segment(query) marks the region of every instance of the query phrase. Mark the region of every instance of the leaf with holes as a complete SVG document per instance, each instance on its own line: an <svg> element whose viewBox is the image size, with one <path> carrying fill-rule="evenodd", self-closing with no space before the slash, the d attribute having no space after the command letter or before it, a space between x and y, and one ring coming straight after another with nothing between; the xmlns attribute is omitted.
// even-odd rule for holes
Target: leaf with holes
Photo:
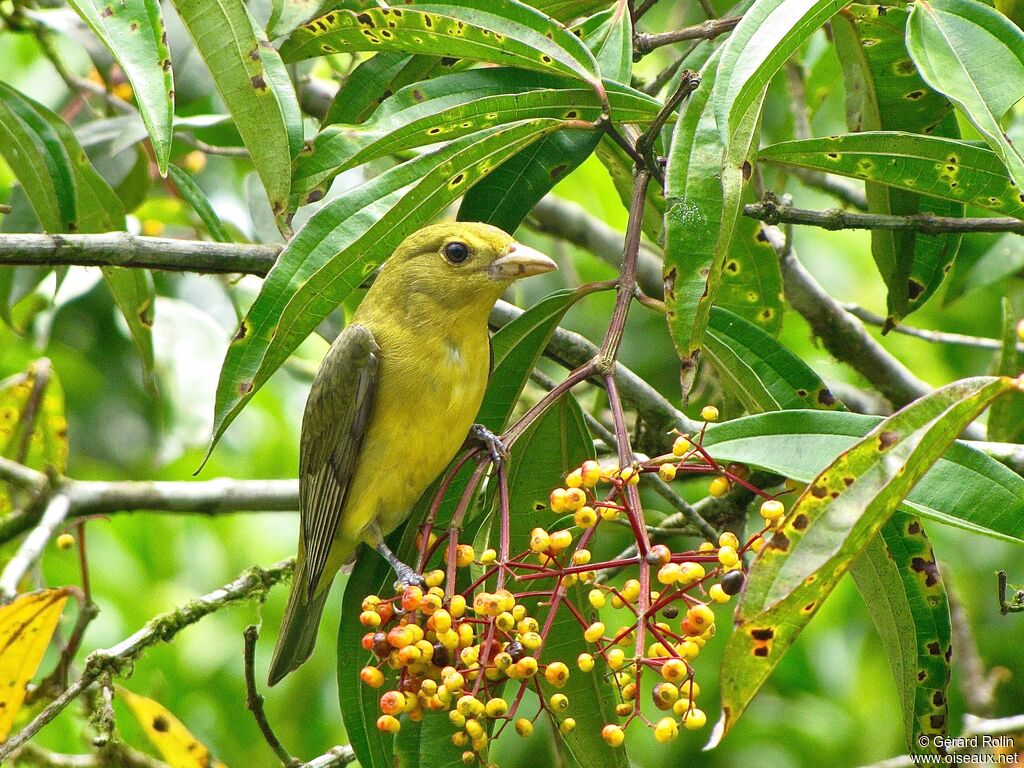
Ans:
<svg viewBox="0 0 1024 768"><path fill-rule="evenodd" d="M998 156L989 149L953 139L897 132L877 131L784 142L761 148L758 158L766 162L802 167L874 182L909 191L988 209L1002 215L1024 218L1024 196L1011 180Z"/></svg>
<svg viewBox="0 0 1024 768"><path fill-rule="evenodd" d="M713 425L706 432L705 445L714 457L722 462L736 461L806 483L823 471L830 459L849 449L882 421L879 417L843 412L791 410L744 417ZM1002 464L966 443L958 441L951 446L902 502L903 509L944 524L1018 544L1024 544L1024 479ZM959 489L955 497L949 494L948 488Z"/></svg>
<svg viewBox="0 0 1024 768"><path fill-rule="evenodd" d="M668 205L665 215L665 299L669 329L680 359L691 359L701 345L710 312L723 278L723 268L732 250L742 209L744 187L763 97L753 105L729 142L723 144L713 109L713 98L717 88L716 73L721 71L719 64L724 49L719 49L705 64L700 85L685 105L675 128L666 169L666 193Z"/></svg>
<svg viewBox="0 0 1024 768"><path fill-rule="evenodd" d="M157 701L118 687L117 696L125 701L150 741L159 752L165 761L175 768L225 768L224 764L212 756L210 749L197 740L186 726Z"/></svg>
<svg viewBox="0 0 1024 768"><path fill-rule="evenodd" d="M219 380L211 448L248 400L312 330L372 272L407 235L417 230L507 157L549 133L572 124L550 119L534 119L492 128L456 140L436 150L395 167L335 200L316 213L285 247L268 276L228 350Z"/></svg>
<svg viewBox="0 0 1024 768"><path fill-rule="evenodd" d="M17 596L12 602L0 606L0 646L3 650L4 674L0 676L0 744L6 739L25 698L27 685L35 674L57 626L70 590L65 588L43 590Z"/></svg>
<svg viewBox="0 0 1024 768"><path fill-rule="evenodd" d="M368 121L357 126L329 125L318 134L309 148L302 151L293 166L293 206L316 201L329 180L338 174L372 159L414 148L449 141L481 130L517 120L543 117L595 121L604 109L593 91L585 87L572 87L564 79L506 68L488 68L441 76L405 87L383 102ZM616 116L628 122L649 121L659 109L656 101L627 87L609 84L609 98Z"/></svg>
<svg viewBox="0 0 1024 768"><path fill-rule="evenodd" d="M392 8L370 7L360 10L335 9L298 28L281 47L281 54L287 62L341 52L366 51L392 51L489 62L552 73L586 81L600 96L604 94L597 63L582 42L560 24L516 0L496 4L488 0L455 0L447 3L419 3Z"/></svg>
<svg viewBox="0 0 1024 768"><path fill-rule="evenodd" d="M595 150L604 133L595 126L590 132L570 134L558 133L546 137L504 163L465 196L459 210L458 219L468 221L484 221L512 233L539 201L564 177L580 166ZM594 54L602 71L611 74L619 81L628 83L632 65L632 26L625 0L619 0L614 10L602 13L588 19L575 31ZM653 118L660 107L656 100L643 104L648 113L640 114L624 105L611 105L612 119L622 123L646 122ZM605 110L594 95L596 109L584 118L595 122ZM620 91L624 86L605 83L610 105L612 91Z"/></svg>
<svg viewBox="0 0 1024 768"><path fill-rule="evenodd" d="M907 47L923 79L954 102L984 137L1006 166L1019 191L1024 189L1024 155L1002 128L1001 121L1013 106L1024 97L1024 32L997 10L975 0L931 0L914 3L907 26Z"/></svg>
<svg viewBox="0 0 1024 768"><path fill-rule="evenodd" d="M301 149L303 138L302 120L294 90L280 56L254 22L242 0L223 0L213 3L202 0L172 0L174 5L211 73L218 90L232 116L266 190L274 215L280 218L286 210L289 196L291 163Z"/></svg>
<svg viewBox="0 0 1024 768"><path fill-rule="evenodd" d="M174 105L172 67L163 18L158 0L70 0L70 4L111 52L129 81L152 144L159 172L166 176L172 141Z"/></svg>
<svg viewBox="0 0 1024 768"><path fill-rule="evenodd" d="M921 752L920 734L946 733L946 689L949 677L949 661L944 654L933 654L933 648L948 648L951 631L950 618L945 590L922 524L915 516L898 512L879 531L849 568L883 642L900 697L908 749ZM720 308L714 308L705 342L705 355L710 356L721 376L751 413L791 408L846 409L831 394L819 377L802 360L765 333ZM935 468L915 488L928 483Z"/></svg>
<svg viewBox="0 0 1024 768"><path fill-rule="evenodd" d="M959 138L960 132L950 103L922 80L909 57L905 42L908 12L902 8L854 4L836 16L832 26L846 82L848 128L855 131L885 130ZM961 233L926 233L913 231L871 230L872 254L888 289L888 324L894 325L924 303L940 287L958 252ZM866 190L870 212L886 215L911 215L964 216L963 203L927 197L881 184L867 183Z"/></svg>
<svg viewBox="0 0 1024 768"><path fill-rule="evenodd" d="M711 741L716 742L730 729L793 641L856 558L896 510L908 493L955 440L956 436L995 399L1019 385L1008 378L980 377L958 381L925 396L883 421L814 478L789 511L781 527L759 553L747 580L735 615L736 628L728 642L722 666L722 715Z"/></svg>

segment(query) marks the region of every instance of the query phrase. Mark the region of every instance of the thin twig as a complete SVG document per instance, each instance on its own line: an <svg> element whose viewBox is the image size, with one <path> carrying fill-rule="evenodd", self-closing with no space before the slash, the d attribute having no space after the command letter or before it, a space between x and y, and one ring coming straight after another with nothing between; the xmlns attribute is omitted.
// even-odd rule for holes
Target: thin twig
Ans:
<svg viewBox="0 0 1024 768"><path fill-rule="evenodd" d="M1002 348L1002 341L993 338L973 336L950 332L936 331L917 328L900 324L890 330L899 333L935 343L942 343L991 350L998 350ZM885 319L878 315L856 304L843 304L845 310L866 324L882 327L886 325ZM1017 351L1024 353L1024 343L1017 343Z"/></svg>
<svg viewBox="0 0 1024 768"><path fill-rule="evenodd" d="M634 59L639 58L662 46L690 40L710 40L734 29L743 18L740 16L717 19L709 19L701 23L677 30L661 33L637 33L634 37Z"/></svg>
<svg viewBox="0 0 1024 768"><path fill-rule="evenodd" d="M288 578L294 569L294 558L290 558L265 569L254 566L229 583L176 609L159 615L150 620L134 634L108 649L96 650L87 657L82 675L23 728L0 746L0 761L4 760L42 729L90 686L106 674L116 677L127 677L131 675L134 662L151 646L169 642L183 629L227 605L264 594L274 585Z"/></svg>
<svg viewBox="0 0 1024 768"><path fill-rule="evenodd" d="M31 567L39 558L52 537L65 520L70 510L70 501L65 494L59 493L50 499L38 524L21 544L18 550L5 567L0 577L0 601L11 599L17 594L19 583Z"/></svg>
<svg viewBox="0 0 1024 768"><path fill-rule="evenodd" d="M184 144L209 155L215 155L240 158L250 158L249 150L245 147L235 147L212 145L197 138L192 134L181 132L174 132L174 139L179 141Z"/></svg>
<svg viewBox="0 0 1024 768"><path fill-rule="evenodd" d="M259 633L258 626L249 624L244 633L244 674L246 686L246 706L251 711L266 742L284 766L294 767L302 763L290 755L274 732L267 718L264 708L264 698L258 691L254 670L255 662L255 648Z"/></svg>
<svg viewBox="0 0 1024 768"><path fill-rule="evenodd" d="M823 210L800 209L770 198L759 203L747 204L744 208L744 216L772 224L793 224L818 227L830 230L858 229L871 230L908 230L931 234L951 232L973 233L982 232L1007 232L1024 234L1024 221L1012 217L966 218L920 214L902 216L894 215L857 213L836 208Z"/></svg>
<svg viewBox="0 0 1024 768"><path fill-rule="evenodd" d="M117 745L117 763L111 763L107 754L101 751L87 754L67 754L54 752L30 743L24 745L13 755L12 764L24 768L108 768L112 765L116 765L120 768L171 768L168 764L139 751L122 744Z"/></svg>
<svg viewBox="0 0 1024 768"><path fill-rule="evenodd" d="M306 763L302 764L299 768L342 768L356 761L356 757L353 748L348 745L340 745Z"/></svg>

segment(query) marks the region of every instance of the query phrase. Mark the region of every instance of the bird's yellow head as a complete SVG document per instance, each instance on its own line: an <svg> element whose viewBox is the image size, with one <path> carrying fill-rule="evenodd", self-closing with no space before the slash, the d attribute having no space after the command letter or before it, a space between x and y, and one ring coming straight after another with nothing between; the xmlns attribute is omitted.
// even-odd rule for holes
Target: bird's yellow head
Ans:
<svg viewBox="0 0 1024 768"><path fill-rule="evenodd" d="M507 233L489 224L464 222L447 222L424 227L406 238L383 267L372 289L373 294L385 294L392 300L403 297L410 301L433 300L452 309L473 306L487 312L505 289L517 279L554 270L557 266L550 258L533 249L518 243Z"/></svg>

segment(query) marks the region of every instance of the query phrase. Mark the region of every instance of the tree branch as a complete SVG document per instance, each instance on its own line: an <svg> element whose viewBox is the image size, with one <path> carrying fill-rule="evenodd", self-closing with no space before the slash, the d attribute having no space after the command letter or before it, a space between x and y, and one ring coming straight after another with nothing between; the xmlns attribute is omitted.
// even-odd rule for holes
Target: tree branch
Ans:
<svg viewBox="0 0 1024 768"><path fill-rule="evenodd" d="M956 333L929 330L912 327L901 324L891 328L893 332L899 333L935 343L943 343L983 349L998 350L1002 348L1002 343L999 339L972 336ZM887 324L884 318L856 304L845 304L843 309L867 324L883 328ZM1017 343L1017 351L1024 353L1024 343Z"/></svg>
<svg viewBox="0 0 1024 768"><path fill-rule="evenodd" d="M106 674L118 677L129 677L132 672L132 664L152 646L171 641L180 631L225 606L256 596L262 597L271 587L289 577L294 567L294 558L290 558L265 569L255 566L246 571L233 581L176 609L156 616L135 633L111 648L96 650L87 657L83 674L21 730L0 746L0 761L7 759L11 754L52 720L91 685Z"/></svg>
<svg viewBox="0 0 1024 768"><path fill-rule="evenodd" d="M903 216L852 212L841 209L813 210L797 208L769 197L762 202L744 205L744 216L770 224L792 224L818 227L830 230L856 229L875 230L910 230L930 234L954 232L971 233L1007 232L1024 234L1024 221L1012 217L964 218L919 214Z"/></svg>
<svg viewBox="0 0 1024 768"><path fill-rule="evenodd" d="M634 61L660 47L679 42L693 40L710 40L734 29L743 18L740 16L717 19L709 19L704 22L677 30L663 33L638 33L634 35Z"/></svg>
<svg viewBox="0 0 1024 768"><path fill-rule="evenodd" d="M7 564L0 575L0 602L11 599L17 594L19 583L31 567L39 558L51 538L70 512L70 501L65 494L59 493L50 499L38 524L24 540L16 553Z"/></svg>

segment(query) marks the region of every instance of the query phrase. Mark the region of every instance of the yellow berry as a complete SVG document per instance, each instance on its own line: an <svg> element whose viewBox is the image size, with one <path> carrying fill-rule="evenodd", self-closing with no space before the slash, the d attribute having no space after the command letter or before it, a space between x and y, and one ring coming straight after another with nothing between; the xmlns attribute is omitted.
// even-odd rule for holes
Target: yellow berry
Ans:
<svg viewBox="0 0 1024 768"><path fill-rule="evenodd" d="M706 605L700 603L689 608L687 612L687 619L698 628L702 630L709 625L714 623L714 612Z"/></svg>
<svg viewBox="0 0 1024 768"><path fill-rule="evenodd" d="M708 594L715 603L725 603L729 602L731 596L725 592L720 584L715 584L710 587Z"/></svg>
<svg viewBox="0 0 1024 768"><path fill-rule="evenodd" d="M709 552L715 549L715 545L711 542L705 541L700 544L698 548L698 552Z"/></svg>
<svg viewBox="0 0 1024 768"><path fill-rule="evenodd" d="M636 579L628 579L625 583L620 591L621 594L624 599L629 602L634 602L639 598L640 592L640 582Z"/></svg>
<svg viewBox="0 0 1024 768"><path fill-rule="evenodd" d="M666 482L671 482L675 477L677 472L676 465L669 463L665 463L659 466L659 477Z"/></svg>
<svg viewBox="0 0 1024 768"><path fill-rule="evenodd" d="M736 535L730 531L724 531L719 537L718 545L721 547L729 546L735 549L739 547L739 541Z"/></svg>
<svg viewBox="0 0 1024 768"><path fill-rule="evenodd" d="M625 485L638 485L640 478L640 472L634 467L628 467L623 469L620 475L620 478Z"/></svg>
<svg viewBox="0 0 1024 768"><path fill-rule="evenodd" d="M577 665L581 671L586 672L593 670L595 663L594 657L588 653L581 653L577 659Z"/></svg>
<svg viewBox="0 0 1024 768"><path fill-rule="evenodd" d="M551 548L557 552L560 552L572 544L572 533L568 530L560 530L553 533L549 536Z"/></svg>
<svg viewBox="0 0 1024 768"><path fill-rule="evenodd" d="M444 687L449 691L453 693L462 690L465 685L465 680L462 674L456 671L453 671L444 677L443 682Z"/></svg>
<svg viewBox="0 0 1024 768"><path fill-rule="evenodd" d="M472 739L477 739L484 735L485 731L480 722L474 719L467 719L465 726L465 730Z"/></svg>
<svg viewBox="0 0 1024 768"><path fill-rule="evenodd" d="M61 533L56 539L56 545L58 549L65 550L71 549L74 546L75 540L73 535L68 533Z"/></svg>
<svg viewBox="0 0 1024 768"><path fill-rule="evenodd" d="M566 511L566 501L567 497L565 488L557 488L552 490L549 496L549 503L551 511L555 513L561 513Z"/></svg>
<svg viewBox="0 0 1024 768"><path fill-rule="evenodd" d="M684 727L689 730L697 730L701 728L706 724L707 720L706 714L698 708L693 708L687 712L683 719Z"/></svg>
<svg viewBox="0 0 1024 768"><path fill-rule="evenodd" d="M466 694L460 697L456 703L456 707L459 712L468 718L477 716L484 712L485 706L479 699L474 696Z"/></svg>
<svg viewBox="0 0 1024 768"><path fill-rule="evenodd" d="M705 406L701 411L701 417L704 421L711 422L717 421L720 415L717 407L713 406Z"/></svg>
<svg viewBox="0 0 1024 768"><path fill-rule="evenodd" d="M567 710L569 705L568 697L560 693L556 693L549 698L548 703L552 710L556 712L561 712Z"/></svg>
<svg viewBox="0 0 1024 768"><path fill-rule="evenodd" d="M566 489L565 494L565 508L570 511L574 511L580 509L586 502L586 493L578 487Z"/></svg>
<svg viewBox="0 0 1024 768"><path fill-rule="evenodd" d="M591 553L589 549L582 548L575 551L572 556L572 563L575 565L585 565L590 563L591 559Z"/></svg>
<svg viewBox="0 0 1024 768"><path fill-rule="evenodd" d="M589 506L583 506L574 513L574 523L577 527L586 529L591 528L597 523L597 515L594 509Z"/></svg>
<svg viewBox="0 0 1024 768"><path fill-rule="evenodd" d="M536 650L542 645L543 640L540 634L536 632L526 632L520 636L520 643L528 650Z"/></svg>
<svg viewBox="0 0 1024 768"><path fill-rule="evenodd" d="M579 467L571 472L566 477L566 485L570 488L578 488L583 485L582 471Z"/></svg>
<svg viewBox="0 0 1024 768"><path fill-rule="evenodd" d="M537 527L531 531L530 548L534 553L542 553L547 551L550 547L551 543L549 534L542 528Z"/></svg>
<svg viewBox="0 0 1024 768"><path fill-rule="evenodd" d="M596 485L600 479L601 475L601 468L597 461L589 460L582 463L580 469L581 477L583 485L587 487L592 487Z"/></svg>
<svg viewBox="0 0 1024 768"><path fill-rule="evenodd" d="M384 675L378 668L369 666L363 668L360 673L360 679L367 685L373 688L378 688L382 686L384 682Z"/></svg>
<svg viewBox="0 0 1024 768"><path fill-rule="evenodd" d="M560 723L559 728L560 732L564 735L568 734L574 730L576 726L576 722L575 719L570 717L571 718L566 718Z"/></svg>
<svg viewBox="0 0 1024 768"><path fill-rule="evenodd" d="M182 159L182 166L192 174L199 173L206 168L207 160L206 155L198 149L185 155Z"/></svg>
<svg viewBox="0 0 1024 768"><path fill-rule="evenodd" d="M611 669L616 670L621 669L625 662L625 652L620 648L612 648L606 655L606 659L608 664Z"/></svg>
<svg viewBox="0 0 1024 768"><path fill-rule="evenodd" d="M676 739L678 735L678 722L672 717L664 717L658 721L655 727L655 737L658 742L663 743L667 743Z"/></svg>
<svg viewBox="0 0 1024 768"><path fill-rule="evenodd" d="M776 499L770 499L762 503L759 510L760 514L767 522L774 523L783 517L785 513L785 508L782 502Z"/></svg>
<svg viewBox="0 0 1024 768"><path fill-rule="evenodd" d="M671 585L680 579L682 571L680 564L670 562L661 567L657 573L657 578L659 582L665 585Z"/></svg>
<svg viewBox="0 0 1024 768"><path fill-rule="evenodd" d="M755 554L760 552L763 548L765 543L764 539L760 538L756 538L750 545L750 550L754 552Z"/></svg>
<svg viewBox="0 0 1024 768"><path fill-rule="evenodd" d="M600 516L603 521L609 522L618 519L619 514L619 510L612 507L600 507Z"/></svg>
<svg viewBox="0 0 1024 768"><path fill-rule="evenodd" d="M515 729L519 736L523 737L527 737L531 735L533 731L533 723L529 720L525 718L520 718L515 721Z"/></svg>
<svg viewBox="0 0 1024 768"><path fill-rule="evenodd" d="M686 665L681 659L671 658L664 662L661 667L661 674L664 680L671 682L677 682L686 678L688 674L688 670Z"/></svg>
<svg viewBox="0 0 1024 768"><path fill-rule="evenodd" d="M494 562L497 558L497 552L492 548L488 548L483 551L480 556L479 560L481 564L489 564Z"/></svg>
<svg viewBox="0 0 1024 768"><path fill-rule="evenodd" d="M532 677L538 671L538 664L536 658L528 656L521 659L515 664L516 675L520 678L525 678Z"/></svg>
<svg viewBox="0 0 1024 768"><path fill-rule="evenodd" d="M668 682L660 682L655 685L652 690L652 698L657 708L663 711L670 709L679 698L679 690L675 684Z"/></svg>
<svg viewBox="0 0 1024 768"><path fill-rule="evenodd" d="M698 563L682 563L680 566L680 573L679 582L685 585L689 584L704 578L706 574L702 565Z"/></svg>
<svg viewBox="0 0 1024 768"><path fill-rule="evenodd" d="M467 567L472 564L475 558L475 553L473 547L467 544L457 546L456 563L457 567L462 568Z"/></svg>
<svg viewBox="0 0 1024 768"><path fill-rule="evenodd" d="M605 626L602 622L598 621L588 626L584 633L584 637L588 642L595 643L602 637L605 631Z"/></svg>
<svg viewBox="0 0 1024 768"><path fill-rule="evenodd" d="M545 678L549 684L559 688L563 687L569 678L570 673L567 665L559 661L548 664L545 670Z"/></svg>
<svg viewBox="0 0 1024 768"><path fill-rule="evenodd" d="M622 745L624 741L624 733L622 728L616 724L607 724L602 728L601 735L604 741L611 747L618 747Z"/></svg>
<svg viewBox="0 0 1024 768"><path fill-rule="evenodd" d="M381 618L380 614L372 610L367 610L360 613L359 620L362 625L371 628L378 627L381 623Z"/></svg>
<svg viewBox="0 0 1024 768"><path fill-rule="evenodd" d="M390 715L381 715L377 721L377 727L380 731L393 734L399 732L401 726L399 721L394 717Z"/></svg>
<svg viewBox="0 0 1024 768"><path fill-rule="evenodd" d="M723 546L719 548L718 555L718 559L720 563L728 568L737 565L739 558L735 548L731 546Z"/></svg>
<svg viewBox="0 0 1024 768"><path fill-rule="evenodd" d="M508 704L506 699L496 697L489 700L485 707L485 711L488 717L495 718L504 716L508 710Z"/></svg>
<svg viewBox="0 0 1024 768"><path fill-rule="evenodd" d="M686 435L680 435L675 440L673 444L672 451L673 455L677 457L681 457L688 453L692 444Z"/></svg>
<svg viewBox="0 0 1024 768"><path fill-rule="evenodd" d="M593 608L598 609L598 610L606 606L606 595L602 590L595 588L588 593L588 600Z"/></svg>
<svg viewBox="0 0 1024 768"><path fill-rule="evenodd" d="M449 719L453 726L457 728L464 728L466 721L466 717L457 710L451 710L448 714Z"/></svg>
<svg viewBox="0 0 1024 768"><path fill-rule="evenodd" d="M709 494L713 497L719 498L729 492L730 486L728 479L723 476L718 476L713 479L709 485Z"/></svg>

